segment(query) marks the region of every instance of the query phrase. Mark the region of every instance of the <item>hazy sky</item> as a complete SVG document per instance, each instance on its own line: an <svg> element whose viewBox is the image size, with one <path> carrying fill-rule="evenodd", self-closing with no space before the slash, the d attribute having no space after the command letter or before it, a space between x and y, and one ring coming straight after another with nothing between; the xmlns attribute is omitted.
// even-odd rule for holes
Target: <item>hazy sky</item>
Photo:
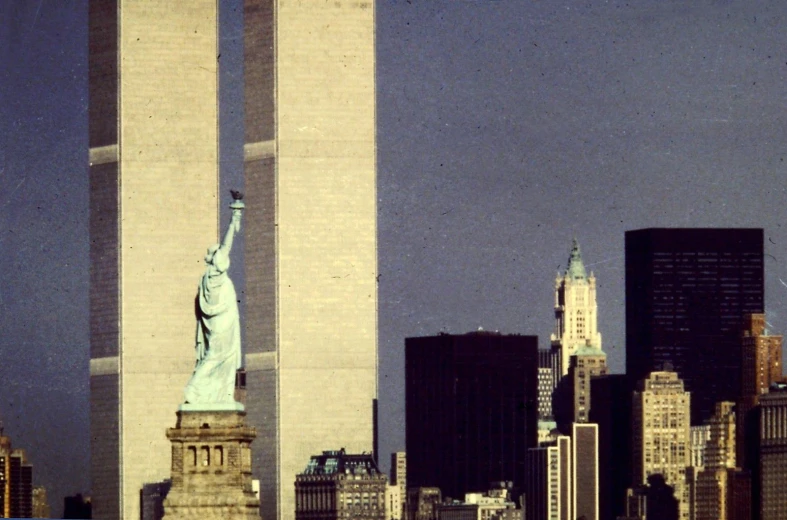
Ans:
<svg viewBox="0 0 787 520"><path fill-rule="evenodd" d="M787 325L785 248L787 128L787 2L634 0L621 2L503 0L399 1L379 0L377 6L380 402L383 462L390 451L403 449L403 339L408 336L487 329L539 335L542 348L552 330L554 276L565 266L573 236L579 238L586 264L595 271L599 286L599 328L614 371L624 370L623 231L654 226L764 227L766 239L766 301L773 332L782 333ZM0 246L4 259L0 275L0 418L17 445L27 448L38 482L47 486L57 515L61 513L63 494L89 491L88 378L87 9L85 0L6 0L0 7L0 112L2 119L0 150ZM242 186L242 1L221 0L222 186Z"/></svg>

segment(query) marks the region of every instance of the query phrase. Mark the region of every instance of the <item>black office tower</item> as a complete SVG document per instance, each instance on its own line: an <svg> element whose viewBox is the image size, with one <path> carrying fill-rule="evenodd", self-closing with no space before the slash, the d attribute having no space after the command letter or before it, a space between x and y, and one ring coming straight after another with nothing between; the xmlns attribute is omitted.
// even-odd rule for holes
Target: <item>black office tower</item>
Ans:
<svg viewBox="0 0 787 520"><path fill-rule="evenodd" d="M475 332L462 335L441 334L437 336L406 339L406 442L408 487L440 487L444 497L463 498L465 493L486 490L492 481L512 481L520 491L524 484L526 449L537 444L537 337L483 332Z"/></svg>
<svg viewBox="0 0 787 520"><path fill-rule="evenodd" d="M743 316L748 313L763 313L764 302L763 229L645 229L626 232L626 373L635 381L643 379L653 370L659 370L669 361L692 395L692 424L699 424L712 416L715 402L736 400L739 393L741 365L740 328Z"/></svg>
<svg viewBox="0 0 787 520"><path fill-rule="evenodd" d="M630 379L625 374L610 374L592 378L590 384L591 401L590 422L598 424L599 484L599 503L600 519L605 520L625 516L627 489L632 486L631 472L632 408L632 394L634 388Z"/></svg>

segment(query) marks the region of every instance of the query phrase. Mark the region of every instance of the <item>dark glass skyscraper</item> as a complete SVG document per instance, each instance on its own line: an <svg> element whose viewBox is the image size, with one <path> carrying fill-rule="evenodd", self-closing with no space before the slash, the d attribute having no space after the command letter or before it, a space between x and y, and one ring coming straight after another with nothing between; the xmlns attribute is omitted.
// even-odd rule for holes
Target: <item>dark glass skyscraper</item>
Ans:
<svg viewBox="0 0 787 520"><path fill-rule="evenodd" d="M626 232L626 372L635 381L644 379L650 371L659 370L669 361L692 394L692 424L698 424L711 417L716 401L735 401L740 391L741 354L740 343L740 325L746 313L763 313L764 302L763 229L644 229Z"/></svg>
<svg viewBox="0 0 787 520"><path fill-rule="evenodd" d="M512 481L519 490L524 485L526 448L535 446L537 439L537 393L538 341L536 336L507 335L481 331L462 335L441 334L433 337L410 338L406 339L406 439L408 487L439 487L445 497L462 498L465 493L487 489L492 481Z"/></svg>
<svg viewBox="0 0 787 520"><path fill-rule="evenodd" d="M632 381L625 374L609 374L592 378L590 384L591 401L590 422L598 424L599 484L599 502L600 518L604 520L624 516L627 490L632 485L631 480L632 397L633 387Z"/></svg>

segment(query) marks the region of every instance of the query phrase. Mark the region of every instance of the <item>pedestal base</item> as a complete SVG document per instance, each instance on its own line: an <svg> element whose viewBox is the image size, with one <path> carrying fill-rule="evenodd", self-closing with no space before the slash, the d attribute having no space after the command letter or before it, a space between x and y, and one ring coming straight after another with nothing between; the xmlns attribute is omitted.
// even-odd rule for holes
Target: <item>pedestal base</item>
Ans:
<svg viewBox="0 0 787 520"><path fill-rule="evenodd" d="M177 412L177 427L168 429L167 436L172 444L172 486L164 502L164 519L171 520L221 519L240 520L259 520L259 501L252 489L250 444L256 436L256 430L245 425L245 411L192 411L182 410Z"/></svg>

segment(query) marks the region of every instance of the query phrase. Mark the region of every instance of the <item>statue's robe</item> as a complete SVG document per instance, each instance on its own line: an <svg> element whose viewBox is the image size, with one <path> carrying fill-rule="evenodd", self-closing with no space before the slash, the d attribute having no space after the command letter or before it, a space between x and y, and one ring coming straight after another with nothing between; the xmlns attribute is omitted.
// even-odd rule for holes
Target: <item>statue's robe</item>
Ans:
<svg viewBox="0 0 787 520"><path fill-rule="evenodd" d="M197 325L197 364L185 391L186 402L194 404L207 403L234 403L234 395L236 371L241 367L241 335L236 292L233 283L226 273L229 261L220 248L215 254L212 262L200 282L196 303Z"/></svg>

